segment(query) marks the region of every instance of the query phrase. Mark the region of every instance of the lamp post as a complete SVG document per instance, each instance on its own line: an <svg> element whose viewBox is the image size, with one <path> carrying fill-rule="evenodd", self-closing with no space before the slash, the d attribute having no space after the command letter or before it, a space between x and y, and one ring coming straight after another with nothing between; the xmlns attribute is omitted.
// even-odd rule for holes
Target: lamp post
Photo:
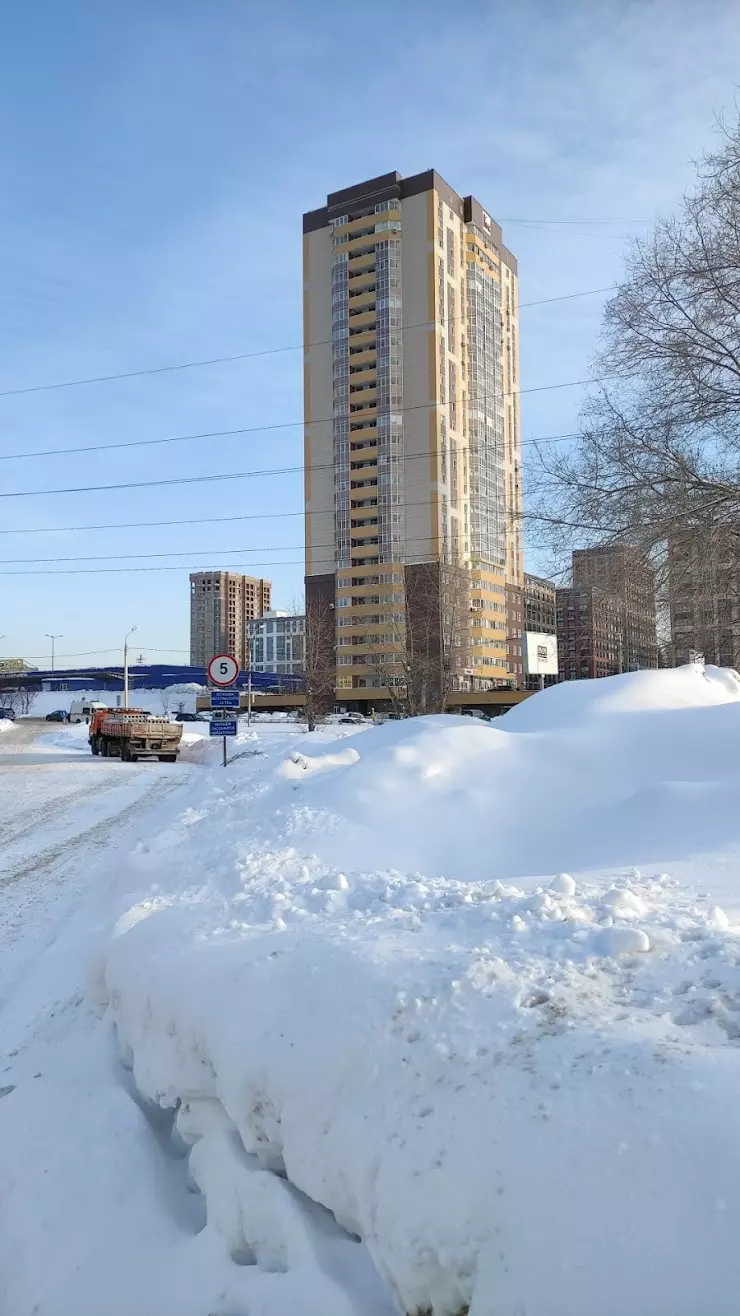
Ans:
<svg viewBox="0 0 740 1316"><path fill-rule="evenodd" d="M51 673L54 674L55 666L55 640L58 638L63 638L63 634L58 634L54 635L49 633L45 633L46 638L50 638L51 642Z"/></svg>
<svg viewBox="0 0 740 1316"><path fill-rule="evenodd" d="M138 629L135 624L126 635L124 641L123 657L124 677L124 708L128 708L129 694L128 656L128 641L131 635Z"/></svg>

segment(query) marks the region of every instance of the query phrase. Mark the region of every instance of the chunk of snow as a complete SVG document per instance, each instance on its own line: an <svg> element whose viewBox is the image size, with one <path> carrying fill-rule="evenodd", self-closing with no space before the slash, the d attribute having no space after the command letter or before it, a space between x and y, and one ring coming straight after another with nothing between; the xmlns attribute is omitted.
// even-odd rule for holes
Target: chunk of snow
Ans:
<svg viewBox="0 0 740 1316"><path fill-rule="evenodd" d="M651 944L649 937L642 929L619 926L604 930L600 937L600 944L603 954L614 957L635 954L642 954L648 952Z"/></svg>
<svg viewBox="0 0 740 1316"><path fill-rule="evenodd" d="M730 920L724 910L718 904L709 909L707 916L709 922L711 926L718 930L723 930L729 928L730 924Z"/></svg>
<svg viewBox="0 0 740 1316"><path fill-rule="evenodd" d="M566 873L561 873L552 879L549 885L549 889L552 893L568 897L574 896L576 891L576 884L572 876Z"/></svg>

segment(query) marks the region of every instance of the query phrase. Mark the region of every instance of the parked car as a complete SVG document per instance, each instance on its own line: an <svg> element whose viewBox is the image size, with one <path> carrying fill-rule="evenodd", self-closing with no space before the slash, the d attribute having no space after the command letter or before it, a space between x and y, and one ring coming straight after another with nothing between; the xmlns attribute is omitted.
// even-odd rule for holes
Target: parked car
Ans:
<svg viewBox="0 0 740 1316"><path fill-rule="evenodd" d="M62 709L58 709L48 713L46 716L47 721L66 723L68 719L68 714L66 710Z"/></svg>
<svg viewBox="0 0 740 1316"><path fill-rule="evenodd" d="M209 719L204 713L182 712L178 712L175 716L175 721L182 723L199 722L208 721Z"/></svg>
<svg viewBox="0 0 740 1316"><path fill-rule="evenodd" d="M0 707L0 720L16 721L16 716L15 711L11 708L7 707Z"/></svg>

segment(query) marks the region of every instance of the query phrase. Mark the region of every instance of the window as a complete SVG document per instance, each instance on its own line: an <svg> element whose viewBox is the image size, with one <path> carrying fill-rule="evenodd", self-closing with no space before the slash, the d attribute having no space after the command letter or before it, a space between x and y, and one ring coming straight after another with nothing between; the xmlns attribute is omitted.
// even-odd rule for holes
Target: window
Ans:
<svg viewBox="0 0 740 1316"><path fill-rule="evenodd" d="M455 236L453 230L448 228L446 234L446 253L447 273L454 277L455 269Z"/></svg>

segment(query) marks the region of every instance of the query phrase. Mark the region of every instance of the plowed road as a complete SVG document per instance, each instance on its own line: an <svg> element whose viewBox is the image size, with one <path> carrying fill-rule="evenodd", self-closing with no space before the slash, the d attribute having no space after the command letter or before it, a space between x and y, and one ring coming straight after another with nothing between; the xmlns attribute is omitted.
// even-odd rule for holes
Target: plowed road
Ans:
<svg viewBox="0 0 740 1316"><path fill-rule="evenodd" d="M194 769L186 764L137 763L92 758L85 740L74 735L79 729L28 719L0 735L0 1007L22 988L25 975L41 954L49 953L61 927L74 913L93 881L107 886L115 881L117 842L125 836L129 850L135 842L137 818L184 782ZM110 868L105 867L105 854L110 853Z"/></svg>

